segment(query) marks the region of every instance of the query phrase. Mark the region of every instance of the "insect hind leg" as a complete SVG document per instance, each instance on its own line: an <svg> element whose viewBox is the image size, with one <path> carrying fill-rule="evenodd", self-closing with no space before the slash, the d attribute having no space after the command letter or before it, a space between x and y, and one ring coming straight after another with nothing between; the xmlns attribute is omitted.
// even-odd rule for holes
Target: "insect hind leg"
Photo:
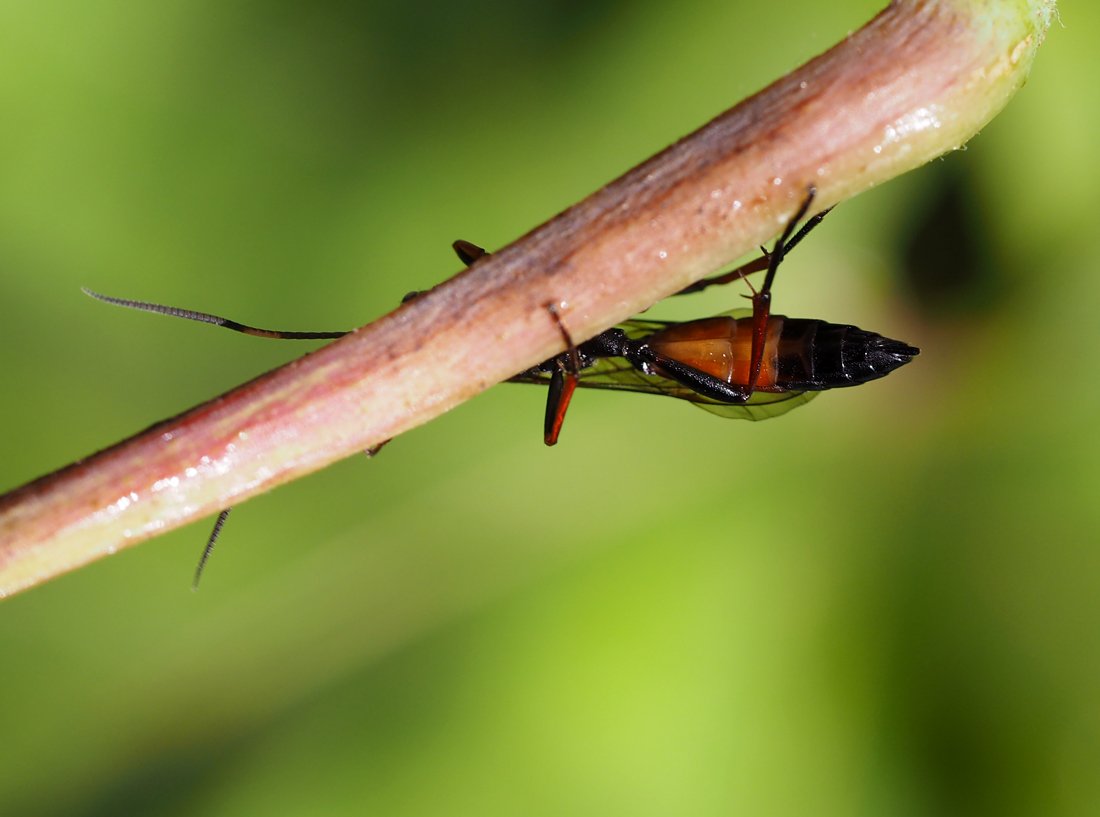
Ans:
<svg viewBox="0 0 1100 817"><path fill-rule="evenodd" d="M630 361L646 372L659 375L675 381L702 396L720 403L735 405L746 403L752 397L752 390L741 385L732 383L674 359L650 352L642 358Z"/></svg>
<svg viewBox="0 0 1100 817"><path fill-rule="evenodd" d="M691 294L702 291L712 286L724 285L737 281L746 280L749 275L770 269L772 254L766 248L761 247L762 255L728 272L699 280L679 291L675 295ZM802 241L831 211L831 206L809 218L796 233L782 244L782 251L784 256ZM812 185L808 190L807 198L798 212L787 226L792 226L803 218L816 192Z"/></svg>
<svg viewBox="0 0 1100 817"><path fill-rule="evenodd" d="M792 236L798 223L803 219L810 208L816 196L816 188L810 184L805 198L797 211L790 219L768 258L767 272L762 286L752 297L753 312L752 321L752 342L747 392L750 397L760 377L770 315L771 289L779 265L783 260L793 241ZM811 221L806 231L799 234L799 240L821 220L815 222Z"/></svg>

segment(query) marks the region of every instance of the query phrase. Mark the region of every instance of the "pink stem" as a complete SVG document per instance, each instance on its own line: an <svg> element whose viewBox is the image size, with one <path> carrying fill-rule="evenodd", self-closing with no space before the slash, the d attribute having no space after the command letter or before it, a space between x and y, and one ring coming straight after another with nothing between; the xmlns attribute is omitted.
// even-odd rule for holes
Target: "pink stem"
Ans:
<svg viewBox="0 0 1100 817"><path fill-rule="evenodd" d="M1053 10L1053 0L896 0L860 31L551 220L423 296L343 339L0 498L0 596L12 593L277 486L423 423L494 384L563 350L561 333L546 308L553 303L574 338L581 340L620 322L759 245L776 233L814 184L821 209L961 145L998 111L1023 82Z"/></svg>

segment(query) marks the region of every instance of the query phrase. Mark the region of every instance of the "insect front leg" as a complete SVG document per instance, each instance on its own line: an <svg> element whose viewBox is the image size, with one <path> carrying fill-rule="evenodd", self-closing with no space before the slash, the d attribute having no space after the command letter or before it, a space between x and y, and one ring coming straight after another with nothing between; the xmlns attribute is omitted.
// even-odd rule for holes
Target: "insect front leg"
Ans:
<svg viewBox="0 0 1100 817"><path fill-rule="evenodd" d="M487 250L471 242L460 239L452 243L453 250L465 266L470 266L480 259L491 254Z"/></svg>
<svg viewBox="0 0 1100 817"><path fill-rule="evenodd" d="M566 351L554 359L554 367L549 385L544 423L544 441L547 446L555 445L560 434L566 412L576 389L581 366L579 352L563 322L556 306L550 302L546 307L555 321L566 345Z"/></svg>
<svg viewBox="0 0 1100 817"><path fill-rule="evenodd" d="M558 327L566 346L565 352L537 368L544 373L549 365L551 370L544 421L544 443L551 447L557 443L567 410L577 386L579 372L581 368L579 351L562 321L558 309L553 303L547 303L546 307ZM470 266L491 254L483 248L466 240L456 240L451 247L465 266Z"/></svg>

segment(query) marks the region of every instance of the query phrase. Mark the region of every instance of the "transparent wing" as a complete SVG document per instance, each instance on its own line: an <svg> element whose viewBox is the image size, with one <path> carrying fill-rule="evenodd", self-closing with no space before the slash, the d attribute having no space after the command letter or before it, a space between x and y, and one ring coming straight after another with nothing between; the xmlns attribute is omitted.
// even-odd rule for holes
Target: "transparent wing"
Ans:
<svg viewBox="0 0 1100 817"><path fill-rule="evenodd" d="M632 341L641 338L683 322L640 319L632 319L617 325ZM711 317L730 317L736 319L752 317L752 310L747 308L739 308L716 314Z"/></svg>
<svg viewBox="0 0 1100 817"><path fill-rule="evenodd" d="M723 403L706 397L675 381L660 376L644 374L622 358L603 358L580 373L578 385L582 387L663 395L684 400L721 417L758 421L779 416L810 401L818 393L796 391L776 393L756 391L746 404ZM666 328L675 322L634 318L619 325L630 339L639 339ZM518 382L547 383L550 376L539 374L526 374L513 379ZM752 316L752 309L741 308L728 311L720 315L739 319Z"/></svg>
<svg viewBox="0 0 1100 817"><path fill-rule="evenodd" d="M693 401L701 408L723 417L756 421L768 419L779 416L810 401L820 393L816 391L792 392L777 393L755 392L748 402L742 405L718 403L704 400Z"/></svg>
<svg viewBox="0 0 1100 817"><path fill-rule="evenodd" d="M659 376L644 374L622 358L601 358L593 365L580 372L577 385L584 388L625 391L661 395L684 400L722 417L757 421L776 417L806 403L815 396L817 392L785 392L779 393L755 392L746 404L730 404L712 400L673 380ZM550 379L549 374L528 372L515 377L510 381L547 385ZM630 324L640 323L651 324L658 323L649 321L639 322L633 320ZM629 332L629 324L622 326Z"/></svg>

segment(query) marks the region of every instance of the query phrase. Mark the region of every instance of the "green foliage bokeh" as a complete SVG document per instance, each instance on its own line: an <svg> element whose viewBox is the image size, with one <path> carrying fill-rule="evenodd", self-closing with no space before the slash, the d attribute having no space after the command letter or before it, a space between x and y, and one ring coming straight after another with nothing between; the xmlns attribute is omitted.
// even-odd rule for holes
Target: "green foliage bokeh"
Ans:
<svg viewBox="0 0 1100 817"><path fill-rule="evenodd" d="M727 422L673 401L621 394L579 394L557 449L542 448L540 389L505 384L395 442L373 461L358 457L239 507L197 595L187 588L208 524L197 524L0 604L0 813L16 815L220 814L1087 815L1100 809L1097 588L1100 244L1096 147L1094 6L1066 3L1025 89L969 148L841 206L789 261L776 286L777 310L857 324L921 346L919 359L880 383L828 395L774 423ZM364 323L458 270L448 244L459 237L497 248L863 24L884 0L653 3L293 3L10 0L0 5L0 295L3 316L0 491L18 485L292 358L306 349L108 308L82 297L78 287L209 310L268 327L338 330ZM739 292L716 292L656 307L649 315L682 318L726 310Z"/></svg>

